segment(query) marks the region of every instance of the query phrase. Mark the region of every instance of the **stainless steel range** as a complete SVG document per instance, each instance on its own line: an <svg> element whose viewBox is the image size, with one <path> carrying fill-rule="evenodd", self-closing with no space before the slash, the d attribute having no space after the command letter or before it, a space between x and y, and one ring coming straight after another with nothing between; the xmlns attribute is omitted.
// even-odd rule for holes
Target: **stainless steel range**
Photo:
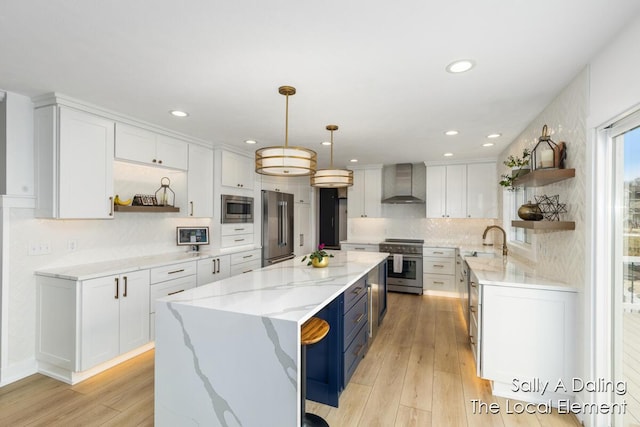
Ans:
<svg viewBox="0 0 640 427"><path fill-rule="evenodd" d="M423 275L422 262L423 246L424 240L410 239L386 239L384 242L380 243L379 248L380 252L388 252L390 255L387 260L387 285L389 291L419 294L423 294Z"/></svg>

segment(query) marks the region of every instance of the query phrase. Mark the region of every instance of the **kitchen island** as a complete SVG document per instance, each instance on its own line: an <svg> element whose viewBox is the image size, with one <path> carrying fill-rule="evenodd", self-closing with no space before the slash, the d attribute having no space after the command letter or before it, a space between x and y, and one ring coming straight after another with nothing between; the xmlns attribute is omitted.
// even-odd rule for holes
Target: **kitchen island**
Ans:
<svg viewBox="0 0 640 427"><path fill-rule="evenodd" d="M302 324L342 295L371 271L386 262L387 253L334 252L328 268L312 268L298 258L161 299L156 302L155 425L162 426L184 425L239 426L300 426L299 404L300 400L300 329Z"/></svg>

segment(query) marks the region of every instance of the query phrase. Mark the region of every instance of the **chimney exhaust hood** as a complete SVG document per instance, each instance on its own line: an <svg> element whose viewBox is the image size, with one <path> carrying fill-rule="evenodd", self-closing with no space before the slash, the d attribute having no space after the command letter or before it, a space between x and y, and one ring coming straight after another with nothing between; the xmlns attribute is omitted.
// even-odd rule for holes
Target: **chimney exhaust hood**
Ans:
<svg viewBox="0 0 640 427"><path fill-rule="evenodd" d="M395 180L393 196L382 200L382 203L389 204L410 204L425 203L425 201L412 195L412 185L413 165L410 163L396 164Z"/></svg>

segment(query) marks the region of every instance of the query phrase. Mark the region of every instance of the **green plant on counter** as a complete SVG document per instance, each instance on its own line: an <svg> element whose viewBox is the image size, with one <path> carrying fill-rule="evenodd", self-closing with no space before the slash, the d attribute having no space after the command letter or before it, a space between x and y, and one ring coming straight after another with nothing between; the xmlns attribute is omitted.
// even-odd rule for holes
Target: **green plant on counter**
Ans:
<svg viewBox="0 0 640 427"><path fill-rule="evenodd" d="M334 257L333 255L328 253L324 250L325 245L326 244L323 243L319 244L317 250L308 255L309 256L305 255L300 262L304 262L308 258L309 260L307 264L308 265L312 265L313 258L314 259L318 259L318 261L320 261L325 257Z"/></svg>
<svg viewBox="0 0 640 427"><path fill-rule="evenodd" d="M503 174L499 183L502 187L507 187L508 191L515 191L518 187L513 185L515 180L519 177L529 172L529 169L524 167L529 165L529 162L531 153L529 149L525 148L521 157L510 155L507 158L503 163L506 166L514 169L511 175Z"/></svg>

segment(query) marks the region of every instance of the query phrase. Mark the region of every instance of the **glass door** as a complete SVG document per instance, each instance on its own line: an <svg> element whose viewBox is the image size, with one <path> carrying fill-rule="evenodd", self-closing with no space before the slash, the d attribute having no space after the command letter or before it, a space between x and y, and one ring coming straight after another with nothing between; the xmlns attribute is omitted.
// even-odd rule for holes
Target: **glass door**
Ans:
<svg viewBox="0 0 640 427"><path fill-rule="evenodd" d="M614 400L624 408L620 414L614 414L616 426L629 426L640 425L640 116L636 115L624 123L613 127L613 136L615 163L614 183L615 205L613 234L614 238L613 281L614 303L613 318L614 356L614 376L615 380L611 386Z"/></svg>

